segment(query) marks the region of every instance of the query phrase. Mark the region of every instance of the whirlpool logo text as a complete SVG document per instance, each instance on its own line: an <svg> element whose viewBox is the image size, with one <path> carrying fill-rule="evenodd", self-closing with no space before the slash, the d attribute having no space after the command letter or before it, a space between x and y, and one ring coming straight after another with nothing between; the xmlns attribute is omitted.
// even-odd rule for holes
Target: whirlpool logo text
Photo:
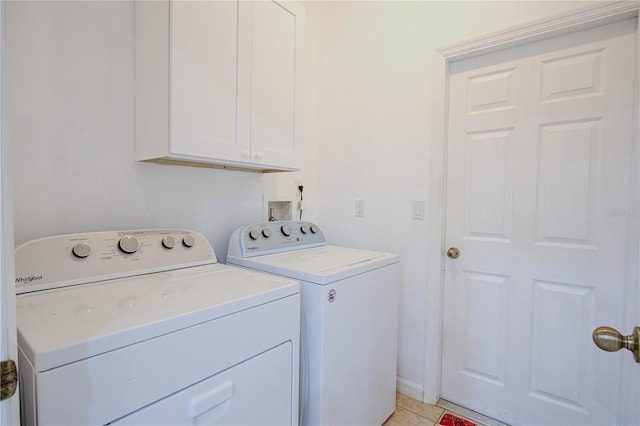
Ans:
<svg viewBox="0 0 640 426"><path fill-rule="evenodd" d="M32 275L24 277L16 277L15 282L15 284L20 284L25 285L23 284L28 284L34 281L42 280L43 276L42 274L38 275Z"/></svg>

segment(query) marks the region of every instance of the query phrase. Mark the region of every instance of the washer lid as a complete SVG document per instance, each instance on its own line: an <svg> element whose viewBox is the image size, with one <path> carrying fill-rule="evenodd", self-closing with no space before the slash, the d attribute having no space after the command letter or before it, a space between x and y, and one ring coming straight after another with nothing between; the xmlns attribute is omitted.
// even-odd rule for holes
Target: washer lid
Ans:
<svg viewBox="0 0 640 426"><path fill-rule="evenodd" d="M18 341L22 349L38 371L43 371L119 348L298 293L300 288L297 282L220 264L207 265L77 286L25 294L17 296Z"/></svg>
<svg viewBox="0 0 640 426"><path fill-rule="evenodd" d="M228 263L235 264L251 268L317 284L324 285L391 264L399 262L399 256L395 254L334 246L317 247L249 258L227 257Z"/></svg>

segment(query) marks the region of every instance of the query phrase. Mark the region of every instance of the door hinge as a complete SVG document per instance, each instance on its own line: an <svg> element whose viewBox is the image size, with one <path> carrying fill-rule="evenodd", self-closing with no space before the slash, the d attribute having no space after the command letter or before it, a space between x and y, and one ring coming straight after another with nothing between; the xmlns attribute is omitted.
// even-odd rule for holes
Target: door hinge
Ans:
<svg viewBox="0 0 640 426"><path fill-rule="evenodd" d="M2 361L0 364L0 401L7 399L11 397L15 394L17 388L18 382L18 374L16 364L12 359L7 361Z"/></svg>

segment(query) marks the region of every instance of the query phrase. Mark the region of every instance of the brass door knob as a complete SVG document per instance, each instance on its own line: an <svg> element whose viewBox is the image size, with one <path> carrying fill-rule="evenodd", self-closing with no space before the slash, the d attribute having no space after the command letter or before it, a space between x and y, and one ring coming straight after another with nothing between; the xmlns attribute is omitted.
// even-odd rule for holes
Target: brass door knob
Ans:
<svg viewBox="0 0 640 426"><path fill-rule="evenodd" d="M592 336L595 344L601 349L605 351L614 352L619 350L625 348L632 352L636 362L640 363L640 327L635 327L633 332L634 333L628 336L624 336L614 328L604 326L595 329Z"/></svg>
<svg viewBox="0 0 640 426"><path fill-rule="evenodd" d="M452 247L448 249L446 253L448 257L452 259L456 259L459 258L460 254L460 253L459 249L455 247Z"/></svg>

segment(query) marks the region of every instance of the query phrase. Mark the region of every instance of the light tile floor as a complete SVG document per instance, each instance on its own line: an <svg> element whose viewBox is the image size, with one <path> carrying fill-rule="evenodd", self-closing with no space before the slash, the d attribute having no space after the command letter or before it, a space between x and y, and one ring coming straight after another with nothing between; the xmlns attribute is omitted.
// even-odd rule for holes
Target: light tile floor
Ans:
<svg viewBox="0 0 640 426"><path fill-rule="evenodd" d="M458 414L452 413L440 407L424 403L397 392L396 406L396 410L392 416L385 422L383 426L432 426L437 425L442 417L447 413L451 413L458 417L465 418ZM479 422L471 421L479 425Z"/></svg>

